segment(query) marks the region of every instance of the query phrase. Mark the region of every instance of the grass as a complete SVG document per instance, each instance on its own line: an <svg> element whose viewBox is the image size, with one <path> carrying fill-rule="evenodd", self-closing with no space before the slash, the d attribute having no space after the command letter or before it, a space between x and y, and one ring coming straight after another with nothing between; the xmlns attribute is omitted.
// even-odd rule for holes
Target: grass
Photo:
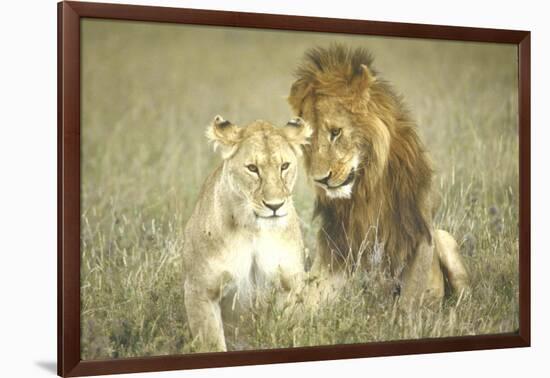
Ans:
<svg viewBox="0 0 550 378"><path fill-rule="evenodd" d="M82 359L116 358L186 353L194 349L183 306L181 251L183 228L196 200L201 183L219 161L204 138L205 126L217 113L240 124L261 118L282 125L292 115L285 99L293 79L292 72L306 48L338 41L370 48L376 57L376 68L403 94L417 120L420 134L436 165L443 201L436 220L438 227L449 230L459 241L473 280L473 295L462 298L450 297L441 306L404 313L397 310L392 299L385 296L386 277L375 274L358 273L352 277L340 298L319 311L296 311L284 317L271 307L253 309L227 336L232 348L267 348L510 332L518 329L518 196L517 63L515 46L321 34L283 32L88 20L82 24L82 152L81 283ZM305 241L309 250L314 252L317 224L311 221L312 191L303 171L295 191L295 203L301 217Z"/></svg>

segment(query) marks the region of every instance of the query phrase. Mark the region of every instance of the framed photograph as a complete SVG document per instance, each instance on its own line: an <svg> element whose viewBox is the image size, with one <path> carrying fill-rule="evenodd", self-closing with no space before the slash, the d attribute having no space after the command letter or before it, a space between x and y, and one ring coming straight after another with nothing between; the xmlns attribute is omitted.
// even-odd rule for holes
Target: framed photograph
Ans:
<svg viewBox="0 0 550 378"><path fill-rule="evenodd" d="M58 3L58 375L77 376L530 346L530 32L521 31L78 2Z"/></svg>

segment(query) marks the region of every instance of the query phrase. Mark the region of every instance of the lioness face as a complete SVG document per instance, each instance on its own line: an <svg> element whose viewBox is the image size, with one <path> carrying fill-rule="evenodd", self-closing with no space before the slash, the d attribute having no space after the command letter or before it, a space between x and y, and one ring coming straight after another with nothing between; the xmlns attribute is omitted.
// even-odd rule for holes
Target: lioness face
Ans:
<svg viewBox="0 0 550 378"><path fill-rule="evenodd" d="M311 144L305 147L305 160L308 171L316 186L320 188L331 198L350 198L361 159L361 153L358 147L362 144L355 140L353 123L348 112L339 105L335 98L327 97L319 97L315 104L304 111L303 115L311 124L314 131L311 140Z"/></svg>
<svg viewBox="0 0 550 378"><path fill-rule="evenodd" d="M209 132L209 137L222 147L222 157L224 158L223 173L229 187L241 200L242 212L240 222L252 223L262 226L277 226L285 224L289 209L292 209L292 193L297 177L298 156L302 145L306 144L311 131L302 119L298 118L291 120L285 127L277 127L263 121L256 121L245 127L239 127L217 116Z"/></svg>

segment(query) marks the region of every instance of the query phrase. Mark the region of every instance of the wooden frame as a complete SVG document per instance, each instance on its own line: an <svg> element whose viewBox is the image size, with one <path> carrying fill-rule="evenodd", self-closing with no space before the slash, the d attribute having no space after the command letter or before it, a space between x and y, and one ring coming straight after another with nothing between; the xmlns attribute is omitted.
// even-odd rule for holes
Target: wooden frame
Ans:
<svg viewBox="0 0 550 378"><path fill-rule="evenodd" d="M63 2L58 4L58 374L62 376L76 376L258 364L352 358L517 347L530 346L530 32L505 30L321 18L138 6L89 3ZM80 20L84 17L241 27L424 38L518 44L519 75L520 204L519 257L520 279L520 328L516 333L374 343L202 354L195 354L94 361L81 361L80 356L80 84Z"/></svg>

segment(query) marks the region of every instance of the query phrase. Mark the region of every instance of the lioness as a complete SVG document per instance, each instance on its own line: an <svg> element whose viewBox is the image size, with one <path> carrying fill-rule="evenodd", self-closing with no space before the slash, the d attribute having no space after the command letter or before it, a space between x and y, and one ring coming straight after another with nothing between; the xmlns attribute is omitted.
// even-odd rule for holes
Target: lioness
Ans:
<svg viewBox="0 0 550 378"><path fill-rule="evenodd" d="M317 189L315 214L321 218L321 229L318 235L318 253L313 270L320 276L342 279L346 272L359 268L371 270L373 261L379 261L396 281L396 290L407 303L412 299L423 298L438 301L444 296L444 275L454 290L460 292L469 287L469 278L454 238L446 231L434 229L433 217L439 202L433 181L433 170L427 153L417 134L416 127L401 99L373 68L371 55L364 49L351 50L339 45L308 50L290 91L289 101L295 113L310 123L314 131L309 145L305 149L306 168Z"/></svg>
<svg viewBox="0 0 550 378"><path fill-rule="evenodd" d="M207 136L221 152L223 162L205 181L193 212L185 228L185 239L183 248L185 305L190 327L201 351L227 351L223 325L226 318L234 318L235 312L246 308L268 289L276 289L286 294L299 290L304 270L303 241L298 219L291 197L297 176L297 158L311 133L310 127L300 118L291 119L285 127L276 127L264 121L256 121L245 127L239 127L217 115L207 131Z"/></svg>

